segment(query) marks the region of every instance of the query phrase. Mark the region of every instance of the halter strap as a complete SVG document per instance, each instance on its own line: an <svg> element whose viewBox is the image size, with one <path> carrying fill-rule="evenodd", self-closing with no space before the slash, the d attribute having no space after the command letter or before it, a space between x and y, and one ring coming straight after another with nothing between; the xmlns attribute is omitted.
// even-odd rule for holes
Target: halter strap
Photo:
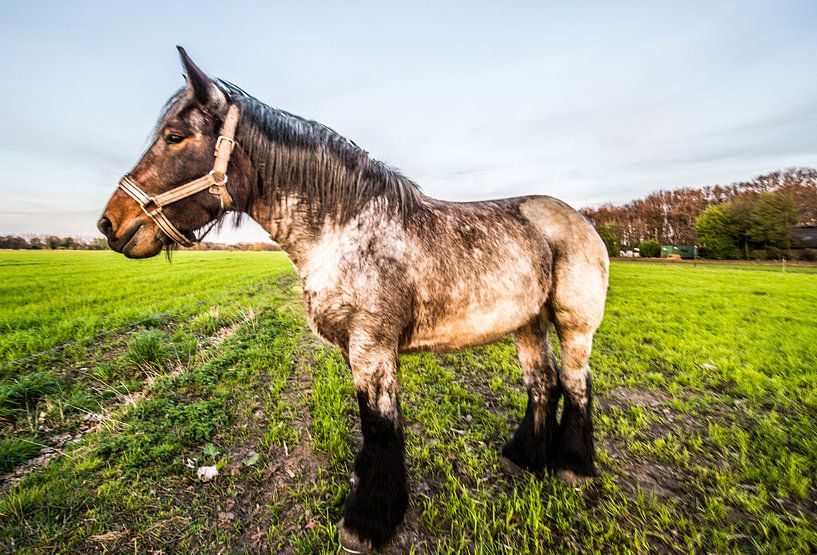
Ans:
<svg viewBox="0 0 817 555"><path fill-rule="evenodd" d="M163 212L162 208L207 189L209 193L219 196L222 211L234 208L232 197L226 187L228 179L226 174L231 155L235 146L234 138L239 116L238 106L232 104L229 108L214 150L215 161L212 169L208 174L165 192L154 196L148 194L128 175L124 176L118 186L138 204L145 214L153 220L166 236L184 246L189 247L194 244L171 223Z"/></svg>

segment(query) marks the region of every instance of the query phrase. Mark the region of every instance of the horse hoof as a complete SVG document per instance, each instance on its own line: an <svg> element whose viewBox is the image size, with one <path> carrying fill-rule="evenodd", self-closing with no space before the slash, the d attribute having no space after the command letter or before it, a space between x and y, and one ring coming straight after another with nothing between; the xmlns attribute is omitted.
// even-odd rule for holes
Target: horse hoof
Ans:
<svg viewBox="0 0 817 555"><path fill-rule="evenodd" d="M500 465L505 473L511 476L521 476L526 471L507 457L503 456L500 461Z"/></svg>
<svg viewBox="0 0 817 555"><path fill-rule="evenodd" d="M559 479L565 483L570 486L577 487L585 484L592 478L590 477L577 474L571 470L567 469L559 469L556 474Z"/></svg>
<svg viewBox="0 0 817 555"><path fill-rule="evenodd" d="M355 555L368 554L373 552L372 546L369 542L359 539L356 534L345 527L343 519L337 524L338 535L338 539L342 552Z"/></svg>

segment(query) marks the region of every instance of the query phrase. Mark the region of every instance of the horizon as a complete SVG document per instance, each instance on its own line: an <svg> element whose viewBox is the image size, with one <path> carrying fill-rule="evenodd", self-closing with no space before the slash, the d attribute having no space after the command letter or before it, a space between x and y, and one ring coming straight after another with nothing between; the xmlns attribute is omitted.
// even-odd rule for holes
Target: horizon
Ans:
<svg viewBox="0 0 817 555"><path fill-rule="evenodd" d="M606 207L619 208L626 208L635 203L645 200L654 195L659 195L666 192L683 190L700 191L707 188L748 185L758 178L762 178L777 172L787 174L791 172L807 170L817 172L816 168L802 167L793 167L776 170L772 170L745 180L729 183L724 183L694 186L684 186L674 189L657 189L630 200L615 204L608 201L594 206L584 207L580 210L588 209L593 210L602 209ZM70 237L89 244L96 240L103 240L102 234L72 234L48 233L11 233L0 234L0 236L18 236L29 240L33 238L45 239L49 236L55 236L59 238ZM201 243L210 245L234 247L258 244L278 245L275 241L268 236L247 240L240 238L232 240L220 240L216 231L213 236L214 240L202 240ZM814 226L815 219L811 219L794 227ZM224 222L222 226L233 226L228 217Z"/></svg>
<svg viewBox="0 0 817 555"><path fill-rule="evenodd" d="M175 44L181 44L208 74L234 82L262 101L328 125L419 184L426 195L449 200L473 200L546 193L579 208L629 202L655 191L729 184L790 167L814 167L817 156L817 76L807 69L817 54L817 39L809 27L817 15L814 2L730 2L714 6L701 2L660 6L638 1L614 8L596 3L592 9L561 6L447 4L405 9L361 4L351 7L329 2L314 7L288 3L275 7L239 2L227 9L215 3L194 11L184 4L107 5L103 3L11 5L0 24L0 44L15 55L0 60L9 83L0 94L0 111L7 130L0 138L0 161L3 165L0 233L96 237L95 222L119 180L141 154L161 106L183 83ZM227 224L213 242L270 241L256 223L235 231ZM200 29L214 29L220 41Z"/></svg>

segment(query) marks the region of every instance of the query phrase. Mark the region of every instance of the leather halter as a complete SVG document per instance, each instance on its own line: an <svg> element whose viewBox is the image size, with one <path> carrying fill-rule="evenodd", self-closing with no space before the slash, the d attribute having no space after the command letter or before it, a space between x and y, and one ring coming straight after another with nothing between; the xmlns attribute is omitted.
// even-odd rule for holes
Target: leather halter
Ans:
<svg viewBox="0 0 817 555"><path fill-rule="evenodd" d="M228 179L226 172L235 143L234 138L239 116L238 106L232 104L229 108L214 150L215 161L212 169L208 174L155 196L151 196L138 186L133 178L126 174L118 185L125 193L138 203L143 212L153 220L166 236L184 246L189 247L194 244L172 224L163 212L163 207L196 194L206 189L209 193L219 196L222 210L233 209L233 200L226 186Z"/></svg>

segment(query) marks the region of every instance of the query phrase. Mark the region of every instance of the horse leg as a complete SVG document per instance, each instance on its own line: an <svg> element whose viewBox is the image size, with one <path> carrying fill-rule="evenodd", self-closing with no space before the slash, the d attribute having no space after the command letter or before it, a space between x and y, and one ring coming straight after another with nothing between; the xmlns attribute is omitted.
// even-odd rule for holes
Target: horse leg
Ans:
<svg viewBox="0 0 817 555"><path fill-rule="evenodd" d="M550 305L554 323L560 342L560 364L559 377L564 393L564 406L554 445L554 467L560 477L569 482L595 475L592 412L592 391L589 361L594 333L602 322L608 285L609 265L604 245L586 221L584 227L578 230L585 240L573 244L571 249L561 251L554 258L553 278Z"/></svg>
<svg viewBox="0 0 817 555"><path fill-rule="evenodd" d="M581 477L595 476L592 412L592 400L591 377L589 361L594 330L560 330L561 369L559 375L560 381L565 393L565 402L561 421L557 432L555 465L559 476L571 483Z"/></svg>
<svg viewBox="0 0 817 555"><path fill-rule="evenodd" d="M353 487L345 506L343 519L338 527L341 545L352 552L367 551L370 546L377 547L387 542L403 519L408 503L402 420L398 396L397 370L398 362L396 345L387 347L367 335L353 334L349 344L349 358L359 405L363 444L354 464Z"/></svg>
<svg viewBox="0 0 817 555"><path fill-rule="evenodd" d="M518 357L524 373L524 378L528 394L528 401L525 415L513 437L503 448L503 455L518 466L535 472L543 470L552 463L551 449L556 426L557 409L561 392L558 377L558 367L553 356L547 336L550 323L547 310L535 320L514 334Z"/></svg>

